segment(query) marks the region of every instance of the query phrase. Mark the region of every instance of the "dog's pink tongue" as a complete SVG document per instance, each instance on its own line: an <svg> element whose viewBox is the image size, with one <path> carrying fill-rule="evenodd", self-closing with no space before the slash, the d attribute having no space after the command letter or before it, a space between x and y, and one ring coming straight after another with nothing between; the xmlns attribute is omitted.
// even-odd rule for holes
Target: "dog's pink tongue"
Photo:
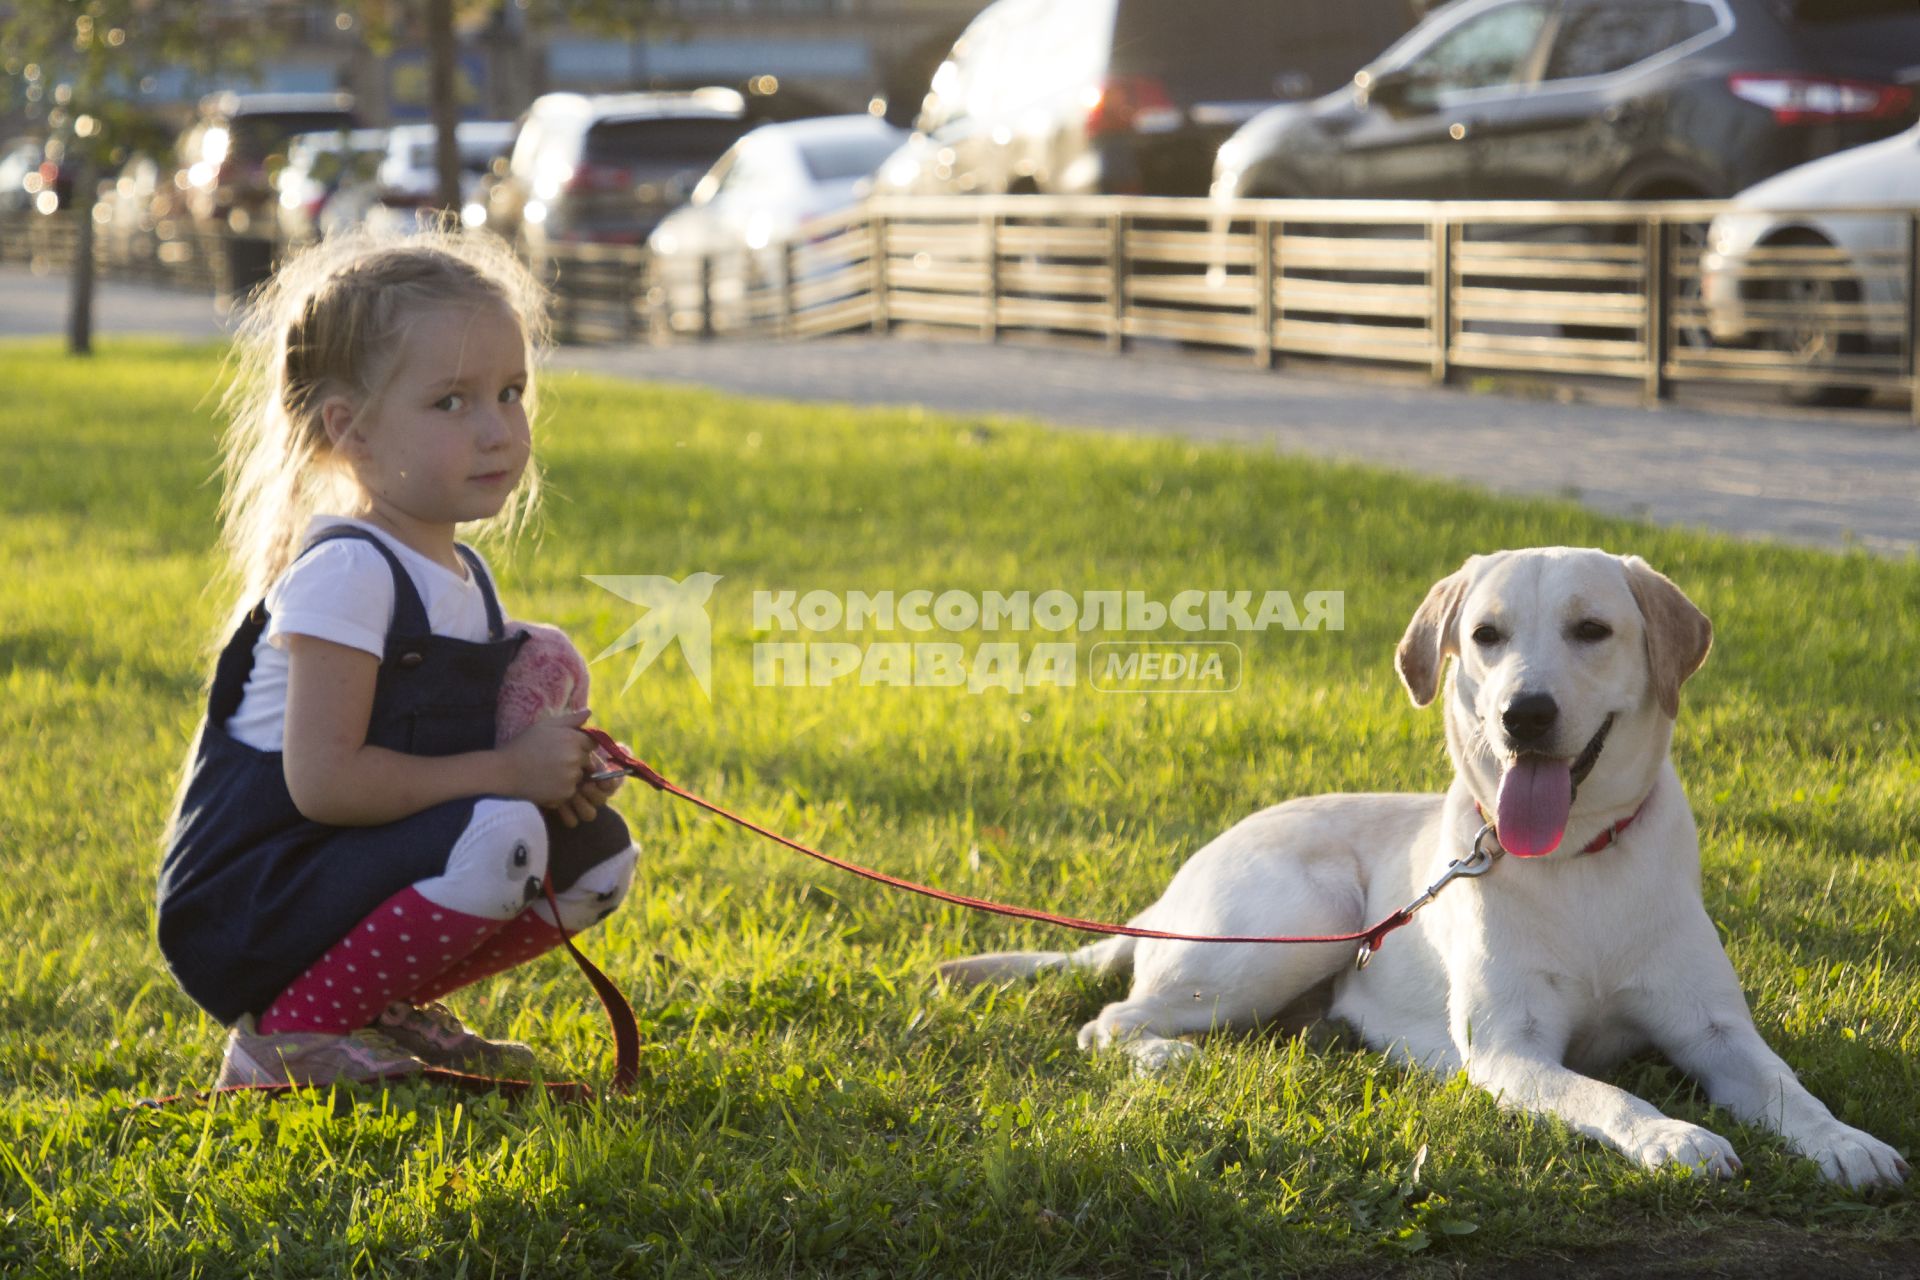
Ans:
<svg viewBox="0 0 1920 1280"><path fill-rule="evenodd" d="M1501 845L1507 852L1523 857L1546 855L1560 845L1573 797L1569 763L1537 757L1522 757L1503 774L1497 799L1496 832Z"/></svg>

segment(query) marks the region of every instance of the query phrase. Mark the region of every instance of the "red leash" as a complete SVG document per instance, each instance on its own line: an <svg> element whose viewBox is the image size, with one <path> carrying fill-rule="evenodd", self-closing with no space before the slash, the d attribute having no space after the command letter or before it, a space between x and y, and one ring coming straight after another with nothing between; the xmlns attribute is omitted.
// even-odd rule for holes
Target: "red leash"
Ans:
<svg viewBox="0 0 1920 1280"><path fill-rule="evenodd" d="M1411 921L1412 909L1399 909L1368 929L1329 935L1259 936L1198 935L1163 931L1083 919L957 894L904 879L828 855L758 825L673 784L645 762L625 751L600 729L582 727L601 753L620 770L779 844L854 875L969 909L1036 921L1090 933L1206 943L1251 943L1272 944L1362 942L1366 953L1376 952L1387 934Z"/></svg>
<svg viewBox="0 0 1920 1280"><path fill-rule="evenodd" d="M1204 943L1289 944L1360 942L1358 963L1363 968L1390 932L1405 925L1448 882L1459 876L1474 877L1488 872L1500 854L1481 845L1493 827L1483 827L1468 858L1455 861L1437 883L1416 899L1369 928L1353 932L1319 935L1210 935L1179 933L1083 919L949 892L840 859L787 838L673 784L650 765L627 752L599 728L581 728L615 768L602 776L625 773L783 846L856 876L973 910L1050 924L1089 933ZM630 1091L638 1076L638 1026L631 1007L614 982L579 950L562 920L550 883L543 887L568 951L597 993L608 1016L615 1043L616 1062L610 1087L616 1095ZM537 1088L532 1082L497 1079L432 1068L397 1079L424 1079L472 1091L499 1091L515 1095ZM161 1106L191 1098L202 1101L218 1094L258 1093L277 1095L312 1086L292 1085L240 1085L207 1091L146 1100L140 1106ZM572 1082L549 1082L543 1090L558 1100L580 1100L593 1096L590 1087ZM1595 843L1600 848L1631 821L1631 816Z"/></svg>
<svg viewBox="0 0 1920 1280"><path fill-rule="evenodd" d="M1490 869L1496 856L1477 847L1469 859L1458 862L1422 896L1367 929L1339 934L1270 936L1203 935L1170 932L1071 917L949 892L840 859L781 835L673 784L650 765L624 750L603 730L581 727L603 756L615 767L595 777L628 774L774 842L856 876L969 909L1045 923L1091 933L1207 943L1297 944L1359 942L1358 964L1363 968L1390 932L1402 926L1451 879L1459 875L1476 876ZM565 945L596 991L606 1011L615 1041L616 1063L610 1089L617 1094L630 1091L638 1072L638 1027L630 1006L616 985L576 947L562 924ZM559 912L549 885L546 891L558 922Z"/></svg>
<svg viewBox="0 0 1920 1280"><path fill-rule="evenodd" d="M604 1007L615 1042L616 1062L610 1086L613 1093L622 1094L629 1092L637 1079L639 1039L637 1023L629 1003L613 981L580 951L563 921L550 881L543 881L543 890L565 945L578 966L594 988Z"/></svg>

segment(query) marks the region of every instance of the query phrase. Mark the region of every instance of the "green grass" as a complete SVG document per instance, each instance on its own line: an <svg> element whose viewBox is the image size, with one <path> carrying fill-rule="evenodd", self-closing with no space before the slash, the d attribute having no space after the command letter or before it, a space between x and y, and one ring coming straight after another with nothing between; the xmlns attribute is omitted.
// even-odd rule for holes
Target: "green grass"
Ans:
<svg viewBox="0 0 1920 1280"><path fill-rule="evenodd" d="M646 852L634 898L585 943L632 995L645 1039L639 1091L571 1109L407 1088L132 1112L129 1101L210 1081L222 1033L173 987L150 937L158 831L199 707L203 642L224 602L202 592L213 565L214 349L116 341L87 363L42 342L0 346L0 565L0 850L0 1269L31 1274L636 1274L1092 1275L1424 1271L1656 1239L1719 1257L1808 1233L1846 1259L1920 1243L1913 1191L1849 1195L1766 1135L1734 1125L1665 1065L1635 1062L1614 1077L1660 1106L1731 1134L1746 1166L1730 1185L1648 1173L1558 1126L1502 1114L1485 1094L1359 1053L1270 1036L1214 1038L1193 1070L1148 1080L1074 1049L1075 1029L1122 987L1067 979L953 994L928 979L939 958L1068 938L885 892L634 789L621 802ZM1636 550L1679 581L1716 621L1718 646L1685 695L1676 756L1701 820L1705 892L1765 1035L1842 1118L1918 1153L1920 566L1739 543L1374 472L1167 441L1117 439L922 414L785 405L561 375L541 448L553 489L543 533L493 557L513 611L565 625L590 655L626 629L636 610L580 575L716 571L712 705L672 656L620 695L624 658L598 667L597 717L682 784L834 852L961 890L1116 919L1150 901L1186 854L1244 813L1294 795L1341 789L1440 789L1448 776L1437 714L1412 709L1391 672L1391 648L1427 585L1474 551L1549 542ZM905 589L1344 589L1346 630L1249 636L1246 684L1231 697L1113 697L1090 691L752 687L749 599L754 588ZM455 998L472 1022L530 1040L560 1073L603 1080L609 1058L597 1006L566 960L553 956Z"/></svg>

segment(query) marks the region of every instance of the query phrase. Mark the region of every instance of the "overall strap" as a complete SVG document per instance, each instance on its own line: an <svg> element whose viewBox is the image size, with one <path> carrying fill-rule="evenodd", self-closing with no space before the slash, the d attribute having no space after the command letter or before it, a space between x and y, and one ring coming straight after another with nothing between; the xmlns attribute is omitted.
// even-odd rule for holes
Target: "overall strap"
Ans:
<svg viewBox="0 0 1920 1280"><path fill-rule="evenodd" d="M504 620L490 576L480 555L465 543L456 543L456 549L467 564L470 572L480 587L484 599L490 639L497 641L504 638Z"/></svg>
<svg viewBox="0 0 1920 1280"><path fill-rule="evenodd" d="M229 639L218 658L207 701L207 718L213 724L223 726L238 709L254 664L254 649L267 624L264 601L250 609L233 636Z"/></svg>
<svg viewBox="0 0 1920 1280"><path fill-rule="evenodd" d="M219 656L208 698L207 718L222 726L238 710L254 664L254 650L269 621L264 598L250 610ZM320 543L349 536L372 544L388 561L394 582L395 594L395 633L410 636L431 634L426 612L410 576L389 548L371 533L349 526L332 526L318 535L295 555L295 563Z"/></svg>
<svg viewBox="0 0 1920 1280"><path fill-rule="evenodd" d="M301 552L301 557L324 542L345 538L361 540L373 546L387 560L393 578L395 594L393 624L388 634L409 637L421 637L431 634L431 628L424 605L409 573L382 539L366 530L346 525L338 525L330 527L314 537Z"/></svg>

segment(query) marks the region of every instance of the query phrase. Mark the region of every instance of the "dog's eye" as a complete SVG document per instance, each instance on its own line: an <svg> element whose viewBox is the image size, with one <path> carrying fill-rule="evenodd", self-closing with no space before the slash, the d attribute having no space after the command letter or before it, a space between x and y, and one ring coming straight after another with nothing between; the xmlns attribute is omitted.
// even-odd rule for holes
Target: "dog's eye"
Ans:
<svg viewBox="0 0 1920 1280"><path fill-rule="evenodd" d="M1573 629L1573 638L1581 642L1592 643L1606 639L1613 634L1612 628L1603 622L1593 619L1587 619L1578 623Z"/></svg>
<svg viewBox="0 0 1920 1280"><path fill-rule="evenodd" d="M1476 627L1470 636L1476 644L1483 646L1491 646L1499 643L1503 638L1500 632L1493 625L1483 623Z"/></svg>

